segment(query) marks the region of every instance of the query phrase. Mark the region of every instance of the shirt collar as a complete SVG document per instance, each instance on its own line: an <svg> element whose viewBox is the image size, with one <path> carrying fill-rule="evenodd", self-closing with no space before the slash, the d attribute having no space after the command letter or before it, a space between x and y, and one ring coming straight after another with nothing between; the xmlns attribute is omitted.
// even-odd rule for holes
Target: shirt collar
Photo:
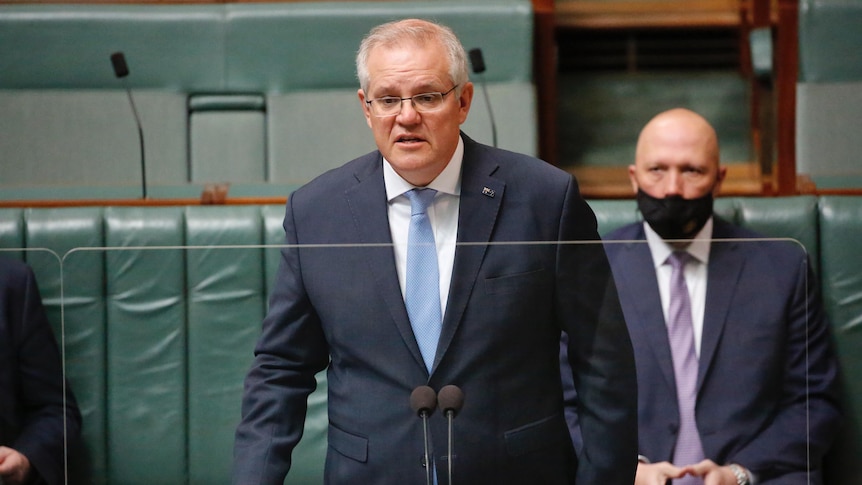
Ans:
<svg viewBox="0 0 862 485"><path fill-rule="evenodd" d="M703 264L707 264L709 259L710 250L710 246L713 230L713 217L710 217L701 229L694 237L691 242L685 249L693 258ZM644 221L643 223L647 241L652 255L655 268L664 264L670 254L677 249L670 245L664 240Z"/></svg>
<svg viewBox="0 0 862 485"><path fill-rule="evenodd" d="M451 159L444 169L427 187L435 190L439 193L444 193L456 196L460 196L460 189L461 169L463 161L464 145L462 138L459 136L458 143ZM383 163L384 180L387 198L389 202L408 191L416 188L397 174L389 161L384 158Z"/></svg>

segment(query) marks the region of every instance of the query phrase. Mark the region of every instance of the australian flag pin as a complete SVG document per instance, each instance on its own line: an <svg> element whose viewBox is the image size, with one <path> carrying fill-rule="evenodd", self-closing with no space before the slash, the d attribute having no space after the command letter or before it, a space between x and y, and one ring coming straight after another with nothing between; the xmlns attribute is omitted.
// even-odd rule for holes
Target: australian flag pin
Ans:
<svg viewBox="0 0 862 485"><path fill-rule="evenodd" d="M482 194L489 197L493 198L495 196L495 192L493 189L486 187L484 187L482 191Z"/></svg>

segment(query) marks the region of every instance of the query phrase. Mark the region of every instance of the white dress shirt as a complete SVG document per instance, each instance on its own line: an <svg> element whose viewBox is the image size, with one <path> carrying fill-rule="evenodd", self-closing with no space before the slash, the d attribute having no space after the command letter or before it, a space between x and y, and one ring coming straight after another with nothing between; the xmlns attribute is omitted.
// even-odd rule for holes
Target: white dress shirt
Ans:
<svg viewBox="0 0 862 485"><path fill-rule="evenodd" d="M427 187L437 191L434 201L428 210L428 216L433 230L437 253L440 283L441 316L445 314L453 268L457 236L461 179L461 171L464 149L463 140L459 139L457 147L450 161L445 168ZM406 270L408 235L411 216L411 205L409 200L404 194L415 187L397 174L388 161L384 159L384 180L388 205L388 216L398 277L403 298L406 288Z"/></svg>
<svg viewBox="0 0 862 485"><path fill-rule="evenodd" d="M684 250L692 256L685 268L685 277L691 303L692 319L696 353L699 359L703 330L707 284L707 272L714 218L710 217L703 227L694 237L690 245ZM670 300L670 283L672 268L666 261L675 248L666 242L650 227L648 223L644 222L644 228L655 268L664 316L667 325Z"/></svg>

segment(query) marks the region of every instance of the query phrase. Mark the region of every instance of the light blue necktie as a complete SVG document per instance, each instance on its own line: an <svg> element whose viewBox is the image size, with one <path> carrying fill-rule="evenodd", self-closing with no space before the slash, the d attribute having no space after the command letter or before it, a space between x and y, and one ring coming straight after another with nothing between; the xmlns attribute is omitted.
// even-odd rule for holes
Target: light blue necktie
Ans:
<svg viewBox="0 0 862 485"><path fill-rule="evenodd" d="M672 463L677 466L684 466L697 463L705 458L695 418L696 390L698 370L698 359L696 355L693 331L691 303L684 275L685 264L692 258L687 252L680 251L671 254L667 261L672 267L669 315L668 322L668 331L677 388L677 395L680 419L680 425ZM691 485L704 483L702 478L688 475L682 478L673 480L673 485Z"/></svg>
<svg viewBox="0 0 862 485"><path fill-rule="evenodd" d="M436 248L433 232L427 212L437 192L432 189L414 189L405 193L411 202L411 219L409 228L406 273L406 286L405 303L413 331L428 371L431 372L441 331L442 323L439 283L439 273Z"/></svg>

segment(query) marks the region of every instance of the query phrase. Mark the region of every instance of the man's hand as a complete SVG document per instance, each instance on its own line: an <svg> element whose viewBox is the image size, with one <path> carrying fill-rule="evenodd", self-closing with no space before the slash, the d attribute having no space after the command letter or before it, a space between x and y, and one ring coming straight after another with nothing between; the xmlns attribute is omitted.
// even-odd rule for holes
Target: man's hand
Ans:
<svg viewBox="0 0 862 485"><path fill-rule="evenodd" d="M699 463L687 466L682 468L683 473L701 476L704 480L704 485L737 485L737 480L735 475L729 466L720 466L710 460L704 460Z"/></svg>
<svg viewBox="0 0 862 485"><path fill-rule="evenodd" d="M704 485L737 485L737 478L729 466L720 466L710 460L704 460L696 464L680 467L675 466L668 462L662 462L651 464L639 463L636 476L635 485L665 485L667 480L679 478L685 475L691 475L703 477Z"/></svg>
<svg viewBox="0 0 862 485"><path fill-rule="evenodd" d="M639 463L636 474L635 485L665 485L667 480L682 477L685 473L685 469L677 467L666 461L657 463ZM731 485L736 485L735 482Z"/></svg>
<svg viewBox="0 0 862 485"><path fill-rule="evenodd" d="M26 483L30 475L31 466L27 457L11 448L0 446L0 477L2 477L4 485L22 485Z"/></svg>

